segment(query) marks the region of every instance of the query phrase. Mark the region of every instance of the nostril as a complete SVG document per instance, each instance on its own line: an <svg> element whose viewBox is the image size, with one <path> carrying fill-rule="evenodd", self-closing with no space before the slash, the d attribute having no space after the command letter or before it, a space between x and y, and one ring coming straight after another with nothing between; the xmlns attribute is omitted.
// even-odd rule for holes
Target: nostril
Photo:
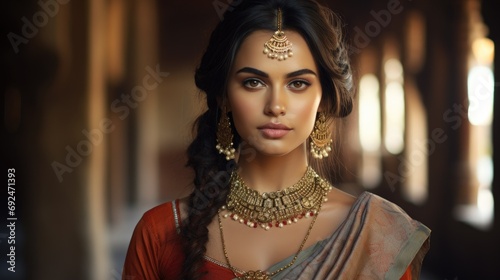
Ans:
<svg viewBox="0 0 500 280"><path fill-rule="evenodd" d="M285 106L281 105L270 105L272 106L267 106L265 110L265 114L275 116L285 115L286 111L286 110Z"/></svg>

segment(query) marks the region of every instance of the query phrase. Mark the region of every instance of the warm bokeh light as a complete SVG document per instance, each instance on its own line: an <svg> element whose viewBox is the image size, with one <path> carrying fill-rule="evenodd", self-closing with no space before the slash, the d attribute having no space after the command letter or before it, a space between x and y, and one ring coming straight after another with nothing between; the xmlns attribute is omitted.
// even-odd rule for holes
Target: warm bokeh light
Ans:
<svg viewBox="0 0 500 280"><path fill-rule="evenodd" d="M362 185L367 188L375 188L380 181L381 177L380 146L381 142L381 118L379 81L375 75L371 74L366 74L361 78L359 88L359 134L361 146L363 150L362 156L362 160L360 168L360 176Z"/></svg>
<svg viewBox="0 0 500 280"><path fill-rule="evenodd" d="M494 91L494 78L493 71L488 66L475 66L469 71L468 80L468 93L469 103L468 118L472 125L487 125L491 124L493 115Z"/></svg>
<svg viewBox="0 0 500 280"><path fill-rule="evenodd" d="M404 148L405 118L405 101L403 85L403 66L399 60L393 58L387 60L384 64L384 72L386 80L385 96L384 101L384 111L385 115L384 124L384 144L387 150L388 151L393 154L398 154L402 152Z"/></svg>
<svg viewBox="0 0 500 280"><path fill-rule="evenodd" d="M399 60L395 59L390 59L385 62L384 66L384 70L386 78L386 81L396 81L402 83L403 79L403 68Z"/></svg>
<svg viewBox="0 0 500 280"><path fill-rule="evenodd" d="M379 94L379 82L376 76L372 74L367 74L362 77L360 81L359 104L359 133L361 145L364 151L376 151L380 148L381 137L380 133L381 129L380 99Z"/></svg>
<svg viewBox="0 0 500 280"><path fill-rule="evenodd" d="M474 40L474 41L472 45L472 52L474 56L480 64L487 65L491 64L493 62L494 56L494 50L495 46L493 41L487 38L481 38Z"/></svg>
<svg viewBox="0 0 500 280"><path fill-rule="evenodd" d="M405 113L405 105L404 90L400 82L391 82L386 86L385 95L385 128L384 142L387 150L393 154L398 154L402 152L404 148Z"/></svg>
<svg viewBox="0 0 500 280"><path fill-rule="evenodd" d="M473 178L470 184L471 192L474 196L471 203L463 205L458 205L456 209L456 218L466 222L480 229L488 230L492 226L494 215L494 199L492 191L492 186L494 174L492 153L493 149L492 137L491 133L492 131L494 103L494 97L495 83L492 65L494 57L494 42L487 38L481 37L474 40L471 50L471 66L468 73L467 88L468 86L468 118L471 125L470 130L469 157L470 165L473 171Z"/></svg>

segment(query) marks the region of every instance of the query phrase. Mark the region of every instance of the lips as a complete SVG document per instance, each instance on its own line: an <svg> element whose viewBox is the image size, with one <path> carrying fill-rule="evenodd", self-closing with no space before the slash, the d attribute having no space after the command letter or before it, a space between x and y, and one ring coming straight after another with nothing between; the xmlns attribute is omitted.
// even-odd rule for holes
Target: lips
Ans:
<svg viewBox="0 0 500 280"><path fill-rule="evenodd" d="M268 123L268 124L258 127L258 128L263 135L265 137L271 139L278 139L283 137L291 131L292 129L282 124Z"/></svg>

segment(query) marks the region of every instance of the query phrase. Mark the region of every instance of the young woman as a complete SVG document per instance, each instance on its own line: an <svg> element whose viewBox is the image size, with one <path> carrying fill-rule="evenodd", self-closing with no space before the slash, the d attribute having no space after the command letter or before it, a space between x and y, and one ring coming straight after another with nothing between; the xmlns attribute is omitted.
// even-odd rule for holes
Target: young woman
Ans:
<svg viewBox="0 0 500 280"><path fill-rule="evenodd" d="M206 95L207 111L196 120L196 136L188 150L188 165L195 170L194 189L190 197L163 204L146 212L136 227L130 243L123 272L124 279L418 279L421 263L428 248L429 229L405 214L398 206L367 192L356 198L333 187L329 181L331 168L319 168L324 158L332 153L331 132L334 119L348 116L352 107L352 77L346 49L341 35L340 22L332 12L314 1L306 0L243 0L227 13L212 34L209 44L195 75L196 86Z"/></svg>

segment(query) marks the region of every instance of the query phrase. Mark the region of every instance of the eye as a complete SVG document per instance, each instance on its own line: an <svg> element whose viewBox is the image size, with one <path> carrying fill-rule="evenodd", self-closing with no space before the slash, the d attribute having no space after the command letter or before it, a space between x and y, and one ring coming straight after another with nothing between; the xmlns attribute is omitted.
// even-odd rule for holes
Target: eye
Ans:
<svg viewBox="0 0 500 280"><path fill-rule="evenodd" d="M246 79L243 83L244 86L248 88L254 89L257 88L264 87L265 85L262 81L258 79L253 78L251 79Z"/></svg>
<svg viewBox="0 0 500 280"><path fill-rule="evenodd" d="M294 90L303 90L310 86L310 83L304 80L294 80L288 84L288 88L289 87Z"/></svg>

